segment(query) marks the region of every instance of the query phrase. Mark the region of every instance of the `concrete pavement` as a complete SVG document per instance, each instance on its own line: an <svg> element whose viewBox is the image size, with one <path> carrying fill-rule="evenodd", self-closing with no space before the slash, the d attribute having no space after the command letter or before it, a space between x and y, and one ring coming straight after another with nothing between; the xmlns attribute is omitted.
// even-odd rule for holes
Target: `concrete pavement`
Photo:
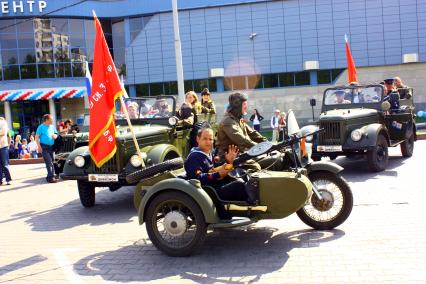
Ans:
<svg viewBox="0 0 426 284"><path fill-rule="evenodd" d="M315 231L306 226L294 215L282 220L262 221L255 225L234 229L219 230L209 233L204 245L198 254L188 258L171 258L163 255L153 247L148 238L144 226L139 226L132 203L132 188L123 188L116 192L110 192L106 189L97 189L97 206L90 209L83 208L79 201L75 182L63 181L57 184L44 183L45 168L41 164L12 166L13 185L0 187L0 283L124 283L137 282L168 283L393 283L426 283L426 232L424 203L426 199L425 167L426 141L416 141L414 157L407 159L401 158L399 148L391 149L390 167L382 173L371 173L367 171L365 161L340 158L336 161L345 167L344 175L353 189L355 206L349 219L337 229L330 231Z"/></svg>

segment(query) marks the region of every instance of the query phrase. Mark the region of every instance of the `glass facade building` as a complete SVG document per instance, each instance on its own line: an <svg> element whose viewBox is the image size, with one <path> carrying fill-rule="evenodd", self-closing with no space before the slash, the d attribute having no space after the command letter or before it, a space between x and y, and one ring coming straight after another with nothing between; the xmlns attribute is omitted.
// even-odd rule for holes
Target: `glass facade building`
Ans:
<svg viewBox="0 0 426 284"><path fill-rule="evenodd" d="M426 0L270 0L204 0L179 1L179 22L185 83L185 89L199 92L205 87L217 93L243 89L259 90L303 88L307 86L325 86L333 84L346 67L344 34L348 36L357 67L391 66L404 64L404 55L414 56L418 63L426 63ZM37 2L46 2L42 9L13 9L15 0L9 0L8 10L3 9L0 18L0 100L7 101L9 97L1 94L12 93L22 88L37 90L52 87L84 87L85 61L93 62L94 29L91 10L95 10L101 21L105 35L116 65L131 96L141 96L177 93L176 69L171 1L110 0L106 1L45 1L35 0L34 7L41 7ZM210 70L219 68L224 70L223 77L211 77ZM21 121L15 113L20 112L11 101L14 120ZM311 69L306 67L306 62L316 62L318 67ZM59 117L64 107L59 106Z"/></svg>

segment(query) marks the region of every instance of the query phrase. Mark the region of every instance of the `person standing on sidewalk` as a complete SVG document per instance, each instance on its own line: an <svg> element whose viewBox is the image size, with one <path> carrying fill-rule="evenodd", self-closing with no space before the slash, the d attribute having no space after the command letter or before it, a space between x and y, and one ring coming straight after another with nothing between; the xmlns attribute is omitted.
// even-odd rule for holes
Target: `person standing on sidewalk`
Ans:
<svg viewBox="0 0 426 284"><path fill-rule="evenodd" d="M11 177L9 169L9 150L10 138L9 129L6 120L2 117L0 117L0 185L4 184L3 183L3 175L5 176L7 185L10 185Z"/></svg>
<svg viewBox="0 0 426 284"><path fill-rule="evenodd" d="M55 172L54 171L54 156L53 145L55 140L58 136L57 132L53 123L53 118L51 114L45 114L43 117L43 123L38 126L36 133L36 140L38 147L39 152L41 153L45 163L47 171L47 175L46 180L50 183L55 183L58 181L54 177Z"/></svg>
<svg viewBox="0 0 426 284"><path fill-rule="evenodd" d="M250 118L250 120L252 123L253 124L253 128L258 132L260 132L261 126L261 122L264 118L265 117L261 116L257 109L255 109L254 108L253 113Z"/></svg>
<svg viewBox="0 0 426 284"><path fill-rule="evenodd" d="M279 134L279 128L280 110L276 108L274 116L271 117L270 125L272 129L272 142L274 143L278 142Z"/></svg>

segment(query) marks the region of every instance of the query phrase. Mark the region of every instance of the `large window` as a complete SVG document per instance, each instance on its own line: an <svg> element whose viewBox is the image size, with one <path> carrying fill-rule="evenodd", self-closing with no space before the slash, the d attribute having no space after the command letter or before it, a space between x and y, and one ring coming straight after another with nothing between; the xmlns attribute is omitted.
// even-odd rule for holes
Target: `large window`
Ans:
<svg viewBox="0 0 426 284"><path fill-rule="evenodd" d="M299 72L295 73L295 85L298 86L310 85L310 73L306 71L302 72Z"/></svg>
<svg viewBox="0 0 426 284"><path fill-rule="evenodd" d="M330 70L319 70L317 73L318 84L329 84L334 82L337 78L344 70L345 69L332 69Z"/></svg>
<svg viewBox="0 0 426 284"><path fill-rule="evenodd" d="M177 81L171 81L169 82L162 82L146 84L138 84L134 87L136 87L136 96L152 96L164 94L167 95L178 95L178 90ZM197 93L201 93L204 88L208 88L210 92L217 92L216 79L211 78L209 79L204 79L188 80L184 81L184 88L186 92L193 90Z"/></svg>
<svg viewBox="0 0 426 284"><path fill-rule="evenodd" d="M15 80L22 79L62 77L80 77L85 75L84 62L93 60L93 47L95 35L93 20L89 19L45 18L36 18L34 19L14 19L0 20L0 69L0 80ZM125 74L125 70L123 20L110 21L101 19L101 23L109 46L120 74ZM113 41L113 29L116 35Z"/></svg>

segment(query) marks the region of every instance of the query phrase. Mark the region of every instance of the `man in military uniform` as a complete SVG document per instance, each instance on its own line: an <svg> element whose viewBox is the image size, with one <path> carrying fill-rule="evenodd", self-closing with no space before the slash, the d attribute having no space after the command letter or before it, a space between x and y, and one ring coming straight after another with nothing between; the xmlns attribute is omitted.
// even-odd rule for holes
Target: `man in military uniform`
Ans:
<svg viewBox="0 0 426 284"><path fill-rule="evenodd" d="M394 77L394 82L401 99L410 99L412 96L412 89L409 87L405 85L404 85L400 77Z"/></svg>
<svg viewBox="0 0 426 284"><path fill-rule="evenodd" d="M385 92L385 96L382 101L387 101L390 103L391 107L390 106L390 111L397 111L400 107L399 99L400 99L399 93L397 91L394 84L394 80L395 79L391 78L389 79L385 79L384 82Z"/></svg>
<svg viewBox="0 0 426 284"><path fill-rule="evenodd" d="M243 117L247 112L248 105L247 100L247 95L245 94L236 92L229 96L229 104L226 113L219 126L217 140L217 146L219 150L219 154L222 158L230 145L236 145L240 152L245 152L257 143L266 141L268 140L255 130L250 127L245 121ZM260 169L259 165L253 161L248 161L246 164L246 168Z"/></svg>

